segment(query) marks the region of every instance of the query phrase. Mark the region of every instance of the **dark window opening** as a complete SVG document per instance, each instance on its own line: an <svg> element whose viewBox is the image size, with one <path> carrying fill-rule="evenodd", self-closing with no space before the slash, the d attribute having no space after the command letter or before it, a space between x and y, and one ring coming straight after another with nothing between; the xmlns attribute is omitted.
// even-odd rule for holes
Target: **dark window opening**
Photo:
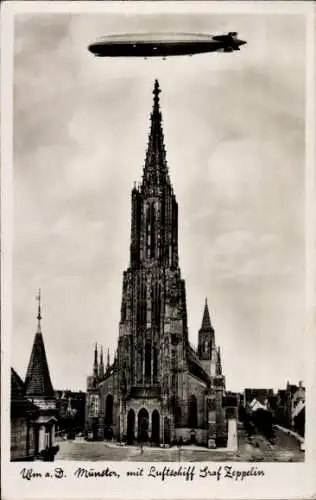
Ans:
<svg viewBox="0 0 316 500"><path fill-rule="evenodd" d="M155 346L153 349L153 376L154 382L157 382L158 376L158 350Z"/></svg>
<svg viewBox="0 0 316 500"><path fill-rule="evenodd" d="M146 383L150 383L151 381L151 344L147 343L145 347L145 375Z"/></svg>
<svg viewBox="0 0 316 500"><path fill-rule="evenodd" d="M106 399L105 418L105 424L109 426L113 424L113 397L112 395L108 395Z"/></svg>
<svg viewBox="0 0 316 500"><path fill-rule="evenodd" d="M188 426L191 428L197 428L197 400L195 396L193 395L191 395L189 401L189 409Z"/></svg>

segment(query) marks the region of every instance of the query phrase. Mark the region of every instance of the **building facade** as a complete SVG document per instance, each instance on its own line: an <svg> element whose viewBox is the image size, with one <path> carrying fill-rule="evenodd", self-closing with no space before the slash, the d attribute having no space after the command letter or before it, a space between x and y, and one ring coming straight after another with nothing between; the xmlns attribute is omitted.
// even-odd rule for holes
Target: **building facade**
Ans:
<svg viewBox="0 0 316 500"><path fill-rule="evenodd" d="M24 383L15 370L11 368L11 406L10 410L11 428L11 445L10 449L11 453L11 461L30 461L34 460L35 454L35 437L32 421L38 417L38 409L26 396Z"/></svg>
<svg viewBox="0 0 316 500"><path fill-rule="evenodd" d="M67 435L69 438L79 434L83 434L85 426L85 406L86 394L81 391L77 392L69 390L55 391L56 399L56 405L58 421L56 424L56 430L58 435Z"/></svg>
<svg viewBox="0 0 316 500"><path fill-rule="evenodd" d="M55 426L57 421L56 402L55 393L51 381L44 344L41 328L41 316L40 293L38 296L38 313L37 317L38 323L37 331L35 335L32 350L24 383L15 371L11 368L11 460L19 461L40 459L41 460L52 460L59 449L55 444Z"/></svg>
<svg viewBox="0 0 316 500"><path fill-rule="evenodd" d="M131 195L131 234L129 267L124 271L118 346L113 363L104 364L102 350L99 357L96 345L94 356L93 372L87 381L86 418L86 437L92 439L116 438L131 443L138 440L155 444L171 444L179 441L194 442L212 447L222 446L227 438L227 425L222 401L225 390L225 379L222 373L220 350L215 343L215 335L206 301L201 327L198 333L198 349L194 349L189 342L188 333L185 282L181 276L178 251L178 206L169 175L164 144L159 97L160 92L159 83L155 80L153 105L147 151L141 184L133 189Z"/></svg>

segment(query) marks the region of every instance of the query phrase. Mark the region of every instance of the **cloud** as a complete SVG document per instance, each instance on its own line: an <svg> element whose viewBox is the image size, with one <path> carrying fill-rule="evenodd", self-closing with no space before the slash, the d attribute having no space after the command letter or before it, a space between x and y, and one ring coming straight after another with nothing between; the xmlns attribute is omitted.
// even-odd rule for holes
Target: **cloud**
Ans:
<svg viewBox="0 0 316 500"><path fill-rule="evenodd" d="M86 15L17 16L15 28L14 91L14 252L13 261L14 311L13 362L23 377L32 342L36 316L34 296L38 287L43 289L44 311L43 330L55 387L85 387L85 376L90 373L95 340L115 350L117 343L123 270L129 265L130 193L134 181L141 180L151 109L153 80L158 77L162 88L161 102L168 163L179 206L180 265L186 282L190 338L195 344L202 317L204 298L208 296L219 344L223 347L223 362L229 384L246 385L253 373L259 345L262 353L257 383L268 386L273 376L280 383L284 378L300 378L301 361L293 355L293 341L304 326L303 290L304 242L304 162L305 62L304 19L299 16L278 16L158 15ZM101 60L90 55L86 48L97 36L117 32L160 31L210 32L237 31L249 43L237 54L215 54L159 61ZM283 373L279 374L278 359L284 359ZM266 367L275 362L277 368L267 374Z"/></svg>

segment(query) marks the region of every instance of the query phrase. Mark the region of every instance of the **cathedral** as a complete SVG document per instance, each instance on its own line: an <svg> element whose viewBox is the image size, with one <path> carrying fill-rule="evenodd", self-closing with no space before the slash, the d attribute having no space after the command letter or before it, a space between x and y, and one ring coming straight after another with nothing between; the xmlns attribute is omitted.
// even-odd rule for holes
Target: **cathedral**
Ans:
<svg viewBox="0 0 316 500"><path fill-rule="evenodd" d="M123 274L122 296L118 343L113 363L108 359L105 367L102 350L95 349L92 375L87 378L86 419L86 439L115 439L130 444L137 442L148 442L154 445L170 445L178 443L194 443L212 448L227 446L227 422L224 404L225 394L225 379L222 373L220 350L215 344L215 335L206 300L200 329L198 333L198 346L195 350L189 342L188 333L185 283L181 275L178 251L178 206L169 175L165 149L159 98L160 91L159 84L156 79L153 92L153 107L150 119L150 131L141 185L133 188L131 194L131 225L130 262Z"/></svg>

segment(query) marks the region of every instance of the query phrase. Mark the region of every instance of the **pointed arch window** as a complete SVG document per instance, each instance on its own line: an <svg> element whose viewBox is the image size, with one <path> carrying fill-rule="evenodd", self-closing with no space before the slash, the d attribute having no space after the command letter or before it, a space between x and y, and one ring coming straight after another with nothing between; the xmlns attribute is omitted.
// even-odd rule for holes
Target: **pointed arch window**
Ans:
<svg viewBox="0 0 316 500"><path fill-rule="evenodd" d="M151 345L147 340L145 347L145 379L146 383L150 383L151 381L151 353Z"/></svg>
<svg viewBox="0 0 316 500"><path fill-rule="evenodd" d="M142 382L143 374L143 350L142 346L139 346L137 350L137 373L136 380L137 378L137 383L141 383Z"/></svg>
<svg viewBox="0 0 316 500"><path fill-rule="evenodd" d="M155 208L153 202L150 207L150 222L151 234L150 247L151 257L154 257L155 255Z"/></svg>
<svg viewBox="0 0 316 500"><path fill-rule="evenodd" d="M157 382L158 378L158 350L156 346L154 346L153 351L153 378L154 382Z"/></svg>

